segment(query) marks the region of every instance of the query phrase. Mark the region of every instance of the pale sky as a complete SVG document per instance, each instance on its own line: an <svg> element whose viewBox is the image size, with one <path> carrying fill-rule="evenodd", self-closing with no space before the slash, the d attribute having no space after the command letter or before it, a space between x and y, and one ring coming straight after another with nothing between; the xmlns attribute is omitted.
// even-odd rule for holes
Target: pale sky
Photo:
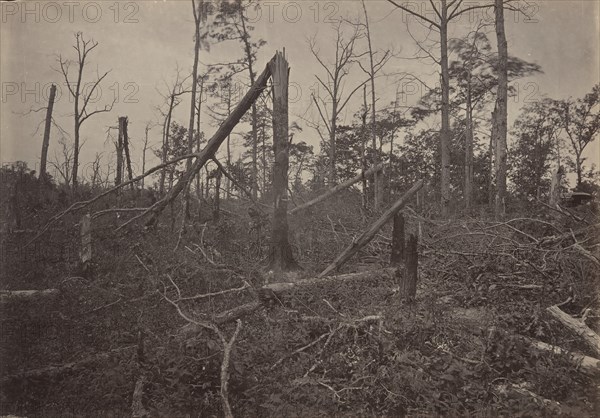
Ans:
<svg viewBox="0 0 600 418"><path fill-rule="evenodd" d="M81 135L86 142L82 150L80 172L85 176L95 152L114 153L113 145L106 141L106 127L116 125L118 116L129 116L133 159L140 166L144 127L148 121L160 121L156 107L164 102L157 90L165 91L165 82L172 83L177 65L185 72L190 72L193 60L193 20L190 0L151 1L49 2L2 2L0 40L2 94L0 108L0 159L3 163L24 160L35 170L39 162L43 128L34 133L45 112L21 115L31 109L46 106L50 83L58 83L59 93L54 110L55 119L73 137L72 105L62 76L50 68L56 66L55 56L60 53L74 59L72 46L75 32L80 31L100 44L90 55L83 79L94 82L96 71L112 70L101 87L102 96L90 109L102 107L118 93L118 99L112 112L99 114L89 119L82 128ZM507 34L510 54L541 65L544 74L519 81L519 97L508 105L512 120L525 102L546 96L554 98L581 97L600 81L599 24L600 3L595 0L529 1L533 19L529 22L522 16L507 11ZM311 89L315 86L314 74L324 74L310 53L306 40L317 33L317 42L325 59L331 57L333 32L327 18L341 16L353 20L363 13L359 1L273 1L263 3L261 15L251 15L255 28L253 39L263 38L267 42L258 55L257 72L261 71L274 52L285 47L290 66L296 99L290 105L290 122L297 121L305 128L298 138L318 147L318 135L297 116L315 118L314 109L309 109ZM367 0L374 46L377 50L392 49L396 55L383 70L386 75L377 79L378 106L385 106L392 100L399 84L397 73L412 72L433 84L439 77L435 65L408 59L416 52L416 45L409 35L402 14L385 0ZM211 63L237 59L242 55L241 44L229 42L201 52L201 62ZM450 36L460 36L475 25L473 17L466 16L453 25ZM185 96L176 113L175 120L187 126L189 111L189 96ZM349 91L366 76L355 65L345 87ZM350 123L362 100L358 95L349 105L343 123ZM157 149L161 141L161 128L150 130L150 143ZM53 127L49 158L53 160L59 137L58 131ZM216 129L204 115L202 128L209 137ZM417 38L423 34L422 28L412 21L410 30ZM427 12L432 12L428 1L410 1ZM599 146L590 149L590 160L600 161ZM417 96L412 94L407 104L413 104ZM360 40L359 47L363 51L367 45ZM493 30L489 40L496 45Z"/></svg>

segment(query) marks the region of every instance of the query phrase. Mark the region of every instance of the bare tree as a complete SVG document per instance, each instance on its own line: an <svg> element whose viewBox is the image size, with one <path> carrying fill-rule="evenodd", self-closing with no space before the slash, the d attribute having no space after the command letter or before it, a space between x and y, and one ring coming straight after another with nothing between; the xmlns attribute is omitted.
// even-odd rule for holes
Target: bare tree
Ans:
<svg viewBox="0 0 600 418"><path fill-rule="evenodd" d="M61 176L65 185L70 185L72 180L72 171L73 165L74 151L73 147L68 144L66 139L63 135L59 140L58 143L60 147L60 151L62 155L59 156L55 150L54 160L49 162Z"/></svg>
<svg viewBox="0 0 600 418"><path fill-rule="evenodd" d="M431 5L438 19L433 20L423 14L421 14L412 9L410 4L402 4L393 0L387 0L387 1L408 14L418 18L430 28L439 32L440 40L440 59L435 61L441 66L441 90L442 94L441 113L440 147L441 161L441 196L442 216L447 215L450 198L450 114L449 92L450 90L449 75L448 50L448 28L451 21L472 10L491 7L489 4L479 4L463 7L463 0L441 0L441 4L437 5L431 0L430 1Z"/></svg>
<svg viewBox="0 0 600 418"><path fill-rule="evenodd" d="M173 84L170 88L168 87L169 92L164 97L168 107L166 111L161 111L163 118L163 136L161 156L161 163L165 163L167 160L168 151L170 144L170 130L173 112L175 108L180 102L180 96L188 92L183 86L189 77L181 78L179 67L176 70L176 77ZM165 190L166 168L161 171L160 177L159 188L160 195L163 195Z"/></svg>
<svg viewBox="0 0 600 418"><path fill-rule="evenodd" d="M389 60L391 56L389 50L384 51L383 55L378 61L376 57L377 53L373 48L368 14L364 0L361 0L365 20L364 25L368 48L369 67L366 70L359 61L358 63L362 70L368 75L371 87L371 138L374 158L373 165L377 165L379 161L377 149L376 105L376 97L375 80L377 74ZM380 195L380 178L377 172L374 177L374 196L373 207L377 211L382 199Z"/></svg>
<svg viewBox="0 0 600 418"><path fill-rule="evenodd" d="M349 73L350 66L360 56L354 52L356 41L362 36L362 32L358 26L354 26L354 31L346 41L342 27L343 23L340 19L333 27L336 32L335 47L335 57L332 65L328 65L320 55L316 42L316 37L309 39L309 46L312 54L326 73L326 80L315 74L318 83L324 88L326 98L313 94L312 99L318 111L320 118L327 130L328 140L326 140L319 128L316 128L323 142L329 144L329 181L332 186L337 183L336 160L337 160L336 139L338 118L355 92L368 82L368 79L358 85L346 95L343 94L344 80ZM329 113L327 107L328 101L331 108Z"/></svg>
<svg viewBox="0 0 600 418"><path fill-rule="evenodd" d="M74 100L74 153L73 157L72 180L73 189L77 190L78 180L79 152L80 148L80 130L83 123L95 114L111 111L116 100L116 96L110 105L105 105L104 108L88 111L88 105L98 86L110 71L105 72L101 77L98 73L95 82L91 83L91 88L87 89L83 82L83 76L86 60L90 52L98 46L98 43L92 39L86 40L81 32L75 33L75 44L73 47L77 53L77 74L74 82L69 79L69 68L72 62L59 55L58 60L60 67L60 71L64 78L69 91Z"/></svg>

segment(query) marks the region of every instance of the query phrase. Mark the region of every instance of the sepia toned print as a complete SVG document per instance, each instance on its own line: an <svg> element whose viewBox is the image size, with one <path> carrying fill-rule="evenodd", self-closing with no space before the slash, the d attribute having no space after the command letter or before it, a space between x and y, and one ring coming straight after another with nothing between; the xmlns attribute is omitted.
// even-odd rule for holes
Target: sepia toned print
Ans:
<svg viewBox="0 0 600 418"><path fill-rule="evenodd" d="M600 367L600 3L592 0L241 0L1 1L0 9L0 416L20 417L543 416L594 417L600 409L597 391Z"/></svg>

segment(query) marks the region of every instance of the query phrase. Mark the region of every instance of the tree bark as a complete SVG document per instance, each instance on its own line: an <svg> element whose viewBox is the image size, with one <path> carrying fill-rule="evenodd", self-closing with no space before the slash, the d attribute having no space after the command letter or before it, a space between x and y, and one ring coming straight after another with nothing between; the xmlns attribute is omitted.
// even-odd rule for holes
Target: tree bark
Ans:
<svg viewBox="0 0 600 418"><path fill-rule="evenodd" d="M131 162L129 146L128 129L128 117L119 117L119 124L122 125L123 143L122 143L125 154L129 180L133 180L133 174ZM132 182L131 186L132 190L134 188L134 184Z"/></svg>
<svg viewBox="0 0 600 418"><path fill-rule="evenodd" d="M297 270L299 266L293 258L291 247L289 243L287 214L288 194L289 145L288 118L288 96L289 66L284 53L277 52L270 64L273 83L273 147L274 151L273 184L274 209L273 213L270 264L270 269L277 272Z"/></svg>
<svg viewBox="0 0 600 418"><path fill-rule="evenodd" d="M562 324L581 338L586 343L588 347L592 349L596 356L600 356L600 336L599 336L583 322L572 317L564 312L557 306L552 306L547 308L547 312L560 322Z"/></svg>
<svg viewBox="0 0 600 418"><path fill-rule="evenodd" d="M47 180L47 174L46 170L47 160L47 156L49 145L51 125L52 123L52 115L56 91L56 85L52 84L51 86L46 116L45 125L40 163L39 178L41 180Z"/></svg>
<svg viewBox="0 0 600 418"><path fill-rule="evenodd" d="M115 181L115 185L117 186L121 184L123 180L123 134L124 126L122 122L122 117L118 117L118 134L116 150L117 154L116 170Z"/></svg>
<svg viewBox="0 0 600 418"><path fill-rule="evenodd" d="M386 223L401 209L405 206L408 202L423 186L423 181L420 180L398 200L394 204L391 208L390 208L358 238L354 239L352 243L318 276L320 278L325 276L334 270L336 270L361 249L368 244L381 228Z"/></svg>
<svg viewBox="0 0 600 418"><path fill-rule="evenodd" d="M390 265L395 266L399 265L403 262L404 258L405 250L405 220L402 212L397 212L393 219L393 225L392 246L390 260Z"/></svg>
<svg viewBox="0 0 600 418"><path fill-rule="evenodd" d="M508 78L507 69L508 51L504 25L504 15L503 0L495 0L495 25L497 38L499 59L498 78L498 88L497 93L495 121L496 127L496 155L497 163L496 182L495 215L497 218L501 218L505 213L507 156L507 110Z"/></svg>
<svg viewBox="0 0 600 418"><path fill-rule="evenodd" d="M400 291L401 297L412 299L416 296L416 288L418 277L418 247L417 238L414 234L410 234L407 241L406 250L404 274L402 276L400 282Z"/></svg>

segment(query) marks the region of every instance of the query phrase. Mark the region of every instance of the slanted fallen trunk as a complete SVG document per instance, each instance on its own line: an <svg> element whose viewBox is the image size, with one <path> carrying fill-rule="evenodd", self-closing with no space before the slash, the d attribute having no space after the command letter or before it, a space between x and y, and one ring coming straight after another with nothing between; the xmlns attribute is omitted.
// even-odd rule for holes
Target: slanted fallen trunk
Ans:
<svg viewBox="0 0 600 418"><path fill-rule="evenodd" d="M347 188L360 181L364 178L369 177L375 173L379 172L384 168L384 164L379 164L364 172L330 189L326 192L322 194L308 202L296 207L289 211L289 214L294 214L302 210L304 210L312 206L329 198Z"/></svg>
<svg viewBox="0 0 600 418"><path fill-rule="evenodd" d="M598 356L600 356L600 337L584 323L572 317L560 309L558 306L555 305L547 308L547 312L569 329L580 337L594 352Z"/></svg>
<svg viewBox="0 0 600 418"><path fill-rule="evenodd" d="M164 209L172 201L182 192L184 188L200 170L208 160L214 157L221 144L228 136L235 127L242 117L263 92L271 75L270 66L268 63L265 68L246 94L224 122L223 122L202 151L196 154L196 158L192 165L183 175L174 187L170 189L166 197L154 204L151 210L152 214L152 218L149 223L151 224L155 222L156 218Z"/></svg>
<svg viewBox="0 0 600 418"><path fill-rule="evenodd" d="M518 334L510 334L504 331L501 331L495 328L489 329L489 335L500 334L509 337L516 338L527 344L538 351L559 355L564 355L570 362L577 369L588 376L597 378L600 377L600 360L595 358L591 357L575 352L571 352L560 347L529 338Z"/></svg>
<svg viewBox="0 0 600 418"><path fill-rule="evenodd" d="M60 293L58 289L46 289L42 290L26 290L12 291L4 290L0 291L0 304L4 304L16 302L36 302L42 300L47 300L56 298Z"/></svg>
<svg viewBox="0 0 600 418"><path fill-rule="evenodd" d="M398 200L368 229L359 237L352 242L323 272L319 274L319 278L323 277L335 270L336 270L361 249L370 242L383 226L386 223L401 209L405 206L408 202L423 186L423 181L420 180Z"/></svg>

